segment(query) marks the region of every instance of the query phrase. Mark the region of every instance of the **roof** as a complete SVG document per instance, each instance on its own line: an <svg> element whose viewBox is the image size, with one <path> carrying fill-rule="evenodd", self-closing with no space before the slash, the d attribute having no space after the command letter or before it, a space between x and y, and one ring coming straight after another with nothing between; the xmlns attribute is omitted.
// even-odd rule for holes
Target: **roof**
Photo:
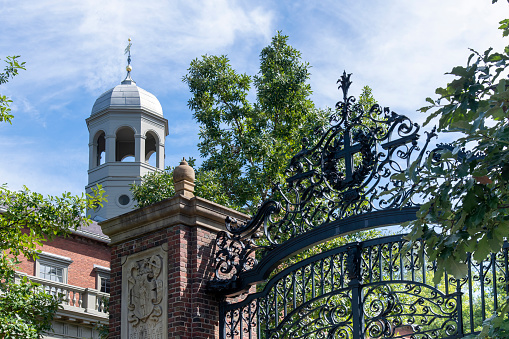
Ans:
<svg viewBox="0 0 509 339"><path fill-rule="evenodd" d="M162 107L158 99L154 95L143 89L137 86L135 82L131 80L124 80L122 83L107 91L97 98L92 109L91 115L93 115L103 111L109 108L124 109L128 110L137 109L143 109L157 115L163 116L163 112Z"/></svg>
<svg viewBox="0 0 509 339"><path fill-rule="evenodd" d="M101 227L96 221L92 221L91 225L85 226L81 226L76 230L72 230L71 233L102 242L106 243L110 243L110 238L103 233Z"/></svg>
<svg viewBox="0 0 509 339"><path fill-rule="evenodd" d="M77 228L79 229L74 230L70 230L71 233L102 242L106 243L110 243L110 238L103 233L100 225L96 221L92 221L90 225L86 226L81 226ZM0 214L6 212L5 208L0 206Z"/></svg>

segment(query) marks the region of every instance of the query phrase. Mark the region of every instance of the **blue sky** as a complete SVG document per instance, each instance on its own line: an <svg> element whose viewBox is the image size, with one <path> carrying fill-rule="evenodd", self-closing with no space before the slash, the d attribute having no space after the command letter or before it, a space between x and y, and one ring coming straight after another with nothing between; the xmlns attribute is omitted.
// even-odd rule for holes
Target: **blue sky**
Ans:
<svg viewBox="0 0 509 339"><path fill-rule="evenodd" d="M7 183L11 189L19 189L24 185L43 194L58 194L64 191L80 194L87 182L88 154L88 133L85 122L97 97L120 82L125 76L126 59L123 53L129 37L133 40L132 54L133 78L139 86L156 95L160 101L169 124L170 134L166 140L166 165L176 165L183 156L197 157L198 128L187 105L189 90L181 81L191 60L205 54L227 54L237 71L254 75L258 70L260 52L279 29L290 38L289 43L302 52L303 59L312 65L310 81L315 102L319 107L332 106L340 99L335 82L344 70L353 74L353 91L357 96L362 86L369 85L380 104L422 123L424 117L415 112L435 90L449 79L443 74L456 65L464 65L469 54L468 47L483 51L489 47L502 48L505 42L497 29L499 21L509 16L509 7L504 0L493 6L489 0L444 0L411 1L407 0L239 1L217 0L203 1L49 0L0 0L0 58L20 54L28 69L0 89L0 93L13 98L14 125L0 124L0 183Z"/></svg>

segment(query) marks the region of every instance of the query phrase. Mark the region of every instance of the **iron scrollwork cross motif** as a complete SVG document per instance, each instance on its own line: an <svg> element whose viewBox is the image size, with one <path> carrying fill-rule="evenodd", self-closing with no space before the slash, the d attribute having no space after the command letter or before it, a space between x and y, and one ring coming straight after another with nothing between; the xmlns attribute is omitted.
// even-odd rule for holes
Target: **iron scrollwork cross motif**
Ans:
<svg viewBox="0 0 509 339"><path fill-rule="evenodd" d="M344 158L345 166L345 182L350 183L353 179L353 155L361 150L361 145L358 143L354 145L351 144L351 133L350 126L347 126L343 133L343 149L337 149L334 156L335 159L339 159ZM343 90L343 100L342 111L343 119L347 120L349 118L348 99L348 91L351 84L350 78L351 74L347 75L344 70L343 76L338 80L338 83L341 82L339 88Z"/></svg>
<svg viewBox="0 0 509 339"><path fill-rule="evenodd" d="M342 191L348 189L343 195L343 199L347 201L353 201L359 199L359 187L375 165L376 151L375 134L381 129L378 127L370 127L363 125L362 115L366 113L361 110L358 104L351 107L355 100L348 96L348 91L351 84L350 78L351 74L344 73L338 81L340 84L338 88L343 91L343 101L337 103L336 108L341 114L341 118L338 126L342 125L345 127L338 129L338 134L332 145L325 150L324 154L323 171L331 186L338 191ZM361 153L362 160L358 165L354 167L354 154ZM343 169L339 168L338 163L343 160ZM352 116L353 111L357 113L357 116Z"/></svg>

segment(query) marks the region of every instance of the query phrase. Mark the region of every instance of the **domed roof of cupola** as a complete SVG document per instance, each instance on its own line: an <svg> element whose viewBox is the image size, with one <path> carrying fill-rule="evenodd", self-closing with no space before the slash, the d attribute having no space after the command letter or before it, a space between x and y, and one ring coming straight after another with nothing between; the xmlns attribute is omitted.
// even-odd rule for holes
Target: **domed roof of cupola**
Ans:
<svg viewBox="0 0 509 339"><path fill-rule="evenodd" d="M135 82L131 79L130 72L132 68L129 65L127 69L128 74L125 80L118 85L99 96L95 102L92 109L91 116L110 108L119 109L132 110L136 109L138 110L142 109L158 115L163 116L163 112L162 107L158 99L154 95L143 89L137 86Z"/></svg>

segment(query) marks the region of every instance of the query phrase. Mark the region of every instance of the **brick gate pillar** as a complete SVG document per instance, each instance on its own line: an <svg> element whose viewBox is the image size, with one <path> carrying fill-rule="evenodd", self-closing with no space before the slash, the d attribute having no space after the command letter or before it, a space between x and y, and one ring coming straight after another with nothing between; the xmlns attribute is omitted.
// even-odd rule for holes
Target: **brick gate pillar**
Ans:
<svg viewBox="0 0 509 339"><path fill-rule="evenodd" d="M218 338L219 300L205 292L206 282L211 279L215 265L214 250L214 242L216 233L224 229L224 221L227 215L245 220L247 216L204 199L194 196L194 170L184 161L173 171L176 193L174 197L146 207L119 216L100 223L104 233L110 237L112 249L111 260L111 283L109 308L110 316L110 338L148 339L153 338L175 338L179 339Z"/></svg>

